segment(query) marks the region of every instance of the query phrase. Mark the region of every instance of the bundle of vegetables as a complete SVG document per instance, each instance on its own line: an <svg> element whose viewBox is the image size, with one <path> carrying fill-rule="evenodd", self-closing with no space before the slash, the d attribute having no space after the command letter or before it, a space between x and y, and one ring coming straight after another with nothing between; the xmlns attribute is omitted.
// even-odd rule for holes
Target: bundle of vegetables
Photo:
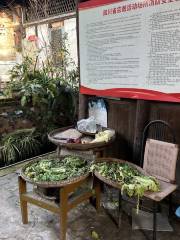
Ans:
<svg viewBox="0 0 180 240"><path fill-rule="evenodd" d="M24 172L26 176L35 182L42 181L46 181L50 182L57 181L62 181L84 175L88 172L89 168L89 167L86 161L78 157L72 156L68 156L61 159L57 158L49 159L43 159L37 162L33 163L29 166L26 167Z"/></svg>
<svg viewBox="0 0 180 240"><path fill-rule="evenodd" d="M95 135L95 139L90 143L102 142L106 142L110 141L113 136L115 135L115 131L113 130L104 130L106 131L101 131Z"/></svg>
<svg viewBox="0 0 180 240"><path fill-rule="evenodd" d="M96 171L102 176L108 179L116 182L120 184L121 188L121 192L126 194L130 197L137 197L137 212L138 214L139 206L139 202L140 198L144 195L145 191L151 191L156 192L160 190L159 182L154 177L150 176L146 176L142 174L142 173L132 166L126 163L117 163L107 162L103 162L101 163L97 163L91 166L91 171Z"/></svg>

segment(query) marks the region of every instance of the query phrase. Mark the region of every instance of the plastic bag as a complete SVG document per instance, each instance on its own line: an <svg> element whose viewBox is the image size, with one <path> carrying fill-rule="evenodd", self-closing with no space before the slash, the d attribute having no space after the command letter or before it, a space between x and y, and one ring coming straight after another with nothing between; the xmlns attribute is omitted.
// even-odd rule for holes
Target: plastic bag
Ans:
<svg viewBox="0 0 180 240"><path fill-rule="evenodd" d="M90 100L88 104L89 112L89 117L93 116L95 118L96 124L100 125L107 128L107 110L105 102L103 99L93 99L95 100Z"/></svg>
<svg viewBox="0 0 180 240"><path fill-rule="evenodd" d="M77 126L78 130L84 132L95 133L97 132L97 128L95 118L93 117L91 117L87 119L83 119L77 122Z"/></svg>

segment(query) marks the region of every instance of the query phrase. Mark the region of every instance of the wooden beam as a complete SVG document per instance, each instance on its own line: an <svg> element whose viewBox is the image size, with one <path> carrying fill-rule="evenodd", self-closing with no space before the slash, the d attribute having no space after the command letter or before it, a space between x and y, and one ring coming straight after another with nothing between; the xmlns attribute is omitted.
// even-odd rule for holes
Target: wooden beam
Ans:
<svg viewBox="0 0 180 240"><path fill-rule="evenodd" d="M59 21L63 21L63 20L76 17L76 13L74 12L70 13L68 13L59 15L57 16L51 17L44 19L39 19L39 20L27 23L23 22L23 26L26 27L37 25L42 24L48 23L54 21L52 22Z"/></svg>
<svg viewBox="0 0 180 240"><path fill-rule="evenodd" d="M141 145L142 137L143 130L145 126L148 122L149 121L150 107L149 101L141 100L137 100L136 114L135 123L134 141L133 142L133 163L139 164L140 160Z"/></svg>

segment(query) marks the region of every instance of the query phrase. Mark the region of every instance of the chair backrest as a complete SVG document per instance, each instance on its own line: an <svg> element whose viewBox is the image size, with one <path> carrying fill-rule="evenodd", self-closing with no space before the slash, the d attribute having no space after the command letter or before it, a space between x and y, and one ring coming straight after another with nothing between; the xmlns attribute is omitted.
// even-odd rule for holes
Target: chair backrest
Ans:
<svg viewBox="0 0 180 240"><path fill-rule="evenodd" d="M178 154L178 145L176 144L161 141L152 139L147 139L145 148L144 159L143 169L149 174L155 176L159 179L163 180L167 182L174 182L175 180L176 165Z"/></svg>
<svg viewBox="0 0 180 240"><path fill-rule="evenodd" d="M144 128L142 136L141 150L140 165L142 168L143 166L144 156L146 141L148 138L157 140L167 142L176 143L176 140L174 131L170 125L166 122L162 120L152 120L154 121L150 121Z"/></svg>

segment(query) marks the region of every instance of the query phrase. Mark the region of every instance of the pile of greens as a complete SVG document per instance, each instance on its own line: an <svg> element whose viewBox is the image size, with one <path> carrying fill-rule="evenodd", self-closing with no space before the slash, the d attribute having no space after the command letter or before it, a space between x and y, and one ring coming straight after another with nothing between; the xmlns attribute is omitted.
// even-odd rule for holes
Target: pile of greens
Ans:
<svg viewBox="0 0 180 240"><path fill-rule="evenodd" d="M121 192L126 194L130 197L137 197L137 213L139 209L139 201L146 191L149 191L156 192L160 190L160 186L159 183L154 177L150 176L146 176L144 175L139 171L135 168L126 163L107 163L103 162L101 163L97 163L91 166L91 171L96 171L102 176L108 179L116 182L120 184L121 186Z"/></svg>
<svg viewBox="0 0 180 240"><path fill-rule="evenodd" d="M87 173L89 169L89 167L86 161L78 157L72 156L68 156L62 159L56 158L58 159L52 158L54 159L43 159L39 161L34 163L31 165L26 167L24 172L26 176L35 182L40 181L47 181L51 182L56 181L61 181L74 178L75 177L81 176Z"/></svg>

